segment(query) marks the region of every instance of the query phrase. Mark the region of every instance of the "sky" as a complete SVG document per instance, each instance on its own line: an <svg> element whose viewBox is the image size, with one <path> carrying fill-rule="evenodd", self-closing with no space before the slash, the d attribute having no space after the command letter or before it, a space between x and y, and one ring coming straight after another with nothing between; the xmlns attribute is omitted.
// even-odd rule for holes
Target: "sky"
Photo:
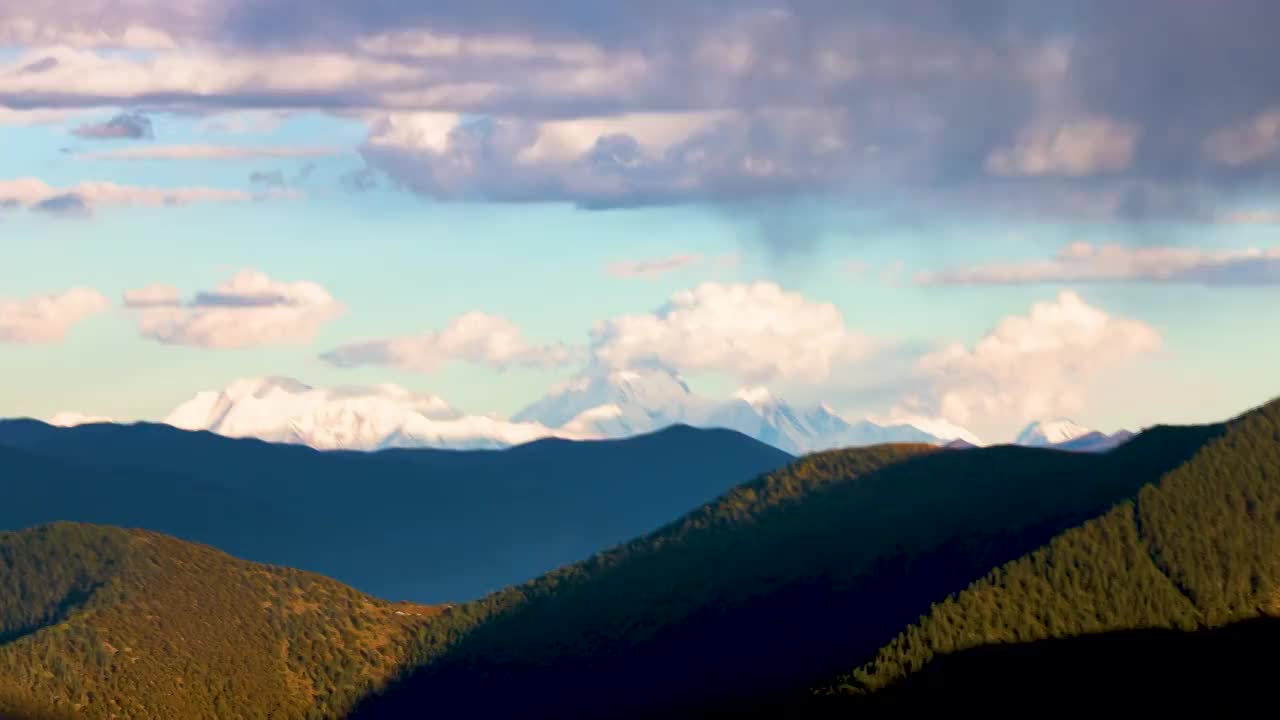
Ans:
<svg viewBox="0 0 1280 720"><path fill-rule="evenodd" d="M1268 0L1100 2L757 0L688 2L317 0L70 0L58 4L0 1L0 416L48 417L65 410L128 420L158 420L193 394L245 377L288 376L322 387L390 382L438 395L467 412L511 415L571 376L625 367L670 367L712 397L760 385L793 402L826 403L852 419L944 418L989 439L1008 439L1030 420L1063 416L1102 430L1221 420L1280 395L1280 336L1280 43L1280 6Z"/></svg>

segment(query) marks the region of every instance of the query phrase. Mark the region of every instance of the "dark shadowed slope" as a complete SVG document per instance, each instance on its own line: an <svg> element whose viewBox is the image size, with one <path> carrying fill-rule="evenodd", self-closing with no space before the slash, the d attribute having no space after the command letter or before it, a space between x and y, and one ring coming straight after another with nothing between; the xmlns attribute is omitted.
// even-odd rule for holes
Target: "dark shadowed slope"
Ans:
<svg viewBox="0 0 1280 720"><path fill-rule="evenodd" d="M155 533L60 522L16 533L0 533L0 717L178 718L276 717L281 718L340 717L360 694L380 685L403 660L413 628L441 609L386 603L311 573L239 561L216 550Z"/></svg>
<svg viewBox="0 0 1280 720"><path fill-rule="evenodd" d="M1008 446L960 451L913 445L893 445L816 454L742 487L654 533L533 581L460 608L458 614L426 626L417 671L360 707L360 717L472 717L510 713L525 717L658 717L716 711L729 701L753 703L796 694L875 652L939 599L1121 501L1191 457L1223 427L1155 428L1108 454L1086 454Z"/></svg>
<svg viewBox="0 0 1280 720"><path fill-rule="evenodd" d="M1269 659L1280 645L1280 618L1264 617L1197 631L1156 628L1123 630L1037 641L984 645L942 656L905 681L852 704L819 697L778 707L798 717L878 717L890 712L896 717L922 717L979 711L988 716L1026 717L1026 709L1051 701L1055 715L1068 711L1096 713L1115 708L1140 708L1143 715L1169 711L1180 717L1204 707L1217 717L1237 717L1267 711L1275 702L1275 674ZM824 710L821 715L803 710Z"/></svg>
<svg viewBox="0 0 1280 720"><path fill-rule="evenodd" d="M164 425L94 425L63 429L31 421L0 421L0 445L19 449L0 455L0 482L6 501L0 505L0 530L59 520L77 520L147 528L219 547L237 556L319 572L378 596L427 602L463 600L522 581L648 531L740 483L791 461L788 455L736 432L678 427L623 440L590 442L545 441L501 451L404 450L378 453L332 452L182 431Z"/></svg>
<svg viewBox="0 0 1280 720"><path fill-rule="evenodd" d="M1101 657L1101 653L1137 654L1157 667L1170 668L1169 683L1194 681L1180 688L1205 690L1221 681L1221 696L1244 689L1253 664L1237 656L1216 654L1195 658L1196 651L1226 651L1238 645L1262 646L1262 638L1276 640L1275 623L1250 624L1264 634L1255 642L1240 630L1212 632L1201 638L1171 631L1206 631L1257 617L1280 616L1280 401L1243 415L1192 459L1127 501L1019 559L997 569L958 594L941 600L877 654L873 661L839 679L827 692L861 695L895 687L885 697L906 703L925 691L951 691L1000 666L1034 659L1046 668L1036 687L1065 693L1080 681L1093 691L1117 682L1106 673L1120 668L1117 657ZM1103 633L1120 634L1075 642L1061 639ZM1001 649L1005 644L1055 641L1018 649ZM1162 627L1170 633L1126 633L1122 631ZM1070 672L1060 671L1089 654L1089 661ZM1174 657L1191 663L1178 672ZM1128 676L1150 670L1141 666L1128 670ZM1242 673L1236 683L1227 667Z"/></svg>

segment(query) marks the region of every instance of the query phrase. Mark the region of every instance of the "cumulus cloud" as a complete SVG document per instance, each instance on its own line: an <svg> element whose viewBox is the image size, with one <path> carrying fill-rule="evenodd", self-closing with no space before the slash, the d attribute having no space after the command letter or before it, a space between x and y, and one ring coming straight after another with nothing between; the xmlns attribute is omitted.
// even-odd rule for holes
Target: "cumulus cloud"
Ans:
<svg viewBox="0 0 1280 720"><path fill-rule="evenodd" d="M1090 384L1106 371L1122 367L1161 347L1161 335L1152 327L1138 320L1114 317L1088 304L1074 291L1063 291L1053 300L1034 304L1026 315L1006 317L971 347L957 342L921 357L916 368L929 391L906 400L914 409L962 425L989 422L1029 421L1079 411L1085 404Z"/></svg>
<svg viewBox="0 0 1280 720"><path fill-rule="evenodd" d="M91 124L83 124L72 130L72 134L85 139L154 139L154 128L150 118L140 113L121 113L104 122ZM57 66L56 60L49 69Z"/></svg>
<svg viewBox="0 0 1280 720"><path fill-rule="evenodd" d="M280 282L259 271L243 270L209 291L197 292L190 300L183 302L179 289L164 285L153 285L128 291L123 296L124 305L134 313L141 335L161 343L216 349L236 349L278 344L298 344L310 341L323 325L345 313L345 306L333 298L325 288L313 282Z"/></svg>
<svg viewBox="0 0 1280 720"><path fill-rule="evenodd" d="M311 158L337 155L345 152L340 148L325 146L269 146L261 147L218 145L168 145L161 146L124 148L107 151L76 154L77 158L89 160L229 160Z"/></svg>
<svg viewBox="0 0 1280 720"><path fill-rule="evenodd" d="M536 344L528 340L518 326L506 318L479 312L472 312L455 318L445 329L416 336L390 338L344 345L322 355L323 360L340 367L356 367L366 365L383 365L416 372L435 373L451 362L461 361L503 370L512 367L551 367L569 364L577 359L574 350L562 344Z"/></svg>
<svg viewBox="0 0 1280 720"><path fill-rule="evenodd" d="M265 193L253 193L237 190L197 187L160 188L131 186L99 181L87 181L71 187L54 187L35 177L0 181L0 203L59 213L85 214L100 206L135 206L166 207L208 202L245 202L270 198L295 196L292 191L272 191Z"/></svg>
<svg viewBox="0 0 1280 720"><path fill-rule="evenodd" d="M72 327L81 321L106 309L109 303L105 297L95 290L82 287L75 287L59 293L34 295L24 299L0 298L0 343L31 344L48 344L61 342Z"/></svg>
<svg viewBox="0 0 1280 720"><path fill-rule="evenodd" d="M922 285L997 285L1041 283L1118 282L1176 283L1211 285L1237 285L1280 284L1280 248L1212 251L1177 247L1148 247L1134 248L1116 244L1099 246L1077 241L1065 247L1053 259L1013 263L1005 263L918 273L915 280Z"/></svg>
<svg viewBox="0 0 1280 720"><path fill-rule="evenodd" d="M832 304L815 302L772 283L726 284L712 282L673 294L668 303L651 313L623 316L596 324L592 331L594 360L604 366L621 368L656 364L684 372L721 371L734 375L743 385L763 384L776 379L821 382L840 367L866 356L876 348L877 343L848 326L838 309Z"/></svg>

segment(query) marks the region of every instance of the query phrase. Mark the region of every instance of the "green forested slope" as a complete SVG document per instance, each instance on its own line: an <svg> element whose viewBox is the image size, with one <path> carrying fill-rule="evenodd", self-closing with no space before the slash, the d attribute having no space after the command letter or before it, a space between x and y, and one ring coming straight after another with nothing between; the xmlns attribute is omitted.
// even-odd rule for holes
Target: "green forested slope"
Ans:
<svg viewBox="0 0 1280 720"><path fill-rule="evenodd" d="M61 523L0 535L0 717L50 716L156 718L267 718L340 717L357 697L382 683L402 660L408 634L436 610L375 600L329 579L299 571L239 561L215 550L154 533L80 524Z"/></svg>
<svg viewBox="0 0 1280 720"><path fill-rule="evenodd" d="M1220 426L1153 429L1111 454L1088 455L1014 447L951 451L922 446L892 445L815 454L744 486L648 536L466 606L451 619L427 626L412 672L360 707L361 717L463 717L470 713L519 713L525 717L644 716L798 692L872 655L940 597L960 590L990 570L1041 546L1063 530L1099 515L1194 455Z"/></svg>
<svg viewBox="0 0 1280 720"><path fill-rule="evenodd" d="M938 602L919 622L909 627L864 666L843 676L824 692L860 694L889 687L922 670L937 657L984 646L1024 643L1135 629L1207 630L1280 612L1280 402L1273 402L1233 421L1222 436L1208 444L1198 455L1106 514L1062 534L1045 547L997 569L962 592ZM1060 682L1099 680L1083 664Z"/></svg>

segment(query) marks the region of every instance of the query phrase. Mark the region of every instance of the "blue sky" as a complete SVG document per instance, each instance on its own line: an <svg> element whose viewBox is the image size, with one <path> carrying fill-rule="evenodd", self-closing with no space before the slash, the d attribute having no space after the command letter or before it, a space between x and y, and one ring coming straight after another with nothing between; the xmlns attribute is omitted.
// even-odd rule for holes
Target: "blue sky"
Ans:
<svg viewBox="0 0 1280 720"><path fill-rule="evenodd" d="M1222 419L1280 394L1273 318L1280 307L1280 204L1270 198L1280 171L1280 87L1246 71L1169 94L1143 61L1197 62L1203 76L1231 72L1213 53L1234 37L1235 54L1272 52L1247 40L1257 29L1214 14L1225 34L1197 39L1175 56L1154 37L1138 57L1111 34L1132 11L1083 10L1069 21L1048 11L900 16L888 5L708 4L701 13L659 2L654 22L674 32L665 44L618 13L528 15L513 4L501 23L446 2L429 11L409 3L377 2L362 14L331 3L300 11L285 2L224 1L180 17L149 1L112 13L90 1L53 16L35 8L0 12L0 375L0 415L46 417L66 409L123 419L158 419L193 394L246 376L289 375L318 386L391 382L439 395L466 412L512 414L562 379L606 365L656 362L680 371L708 395L759 383L800 402L827 402L851 417L940 416L998 440L1035 417L1064 414L1101 429ZM1111 57L1134 92L1117 95L1093 58ZM1180 31L1207 20L1185 8L1160 21ZM1156 122L1189 106L1214 108L1185 121ZM309 22L277 22L302 11Z"/></svg>

